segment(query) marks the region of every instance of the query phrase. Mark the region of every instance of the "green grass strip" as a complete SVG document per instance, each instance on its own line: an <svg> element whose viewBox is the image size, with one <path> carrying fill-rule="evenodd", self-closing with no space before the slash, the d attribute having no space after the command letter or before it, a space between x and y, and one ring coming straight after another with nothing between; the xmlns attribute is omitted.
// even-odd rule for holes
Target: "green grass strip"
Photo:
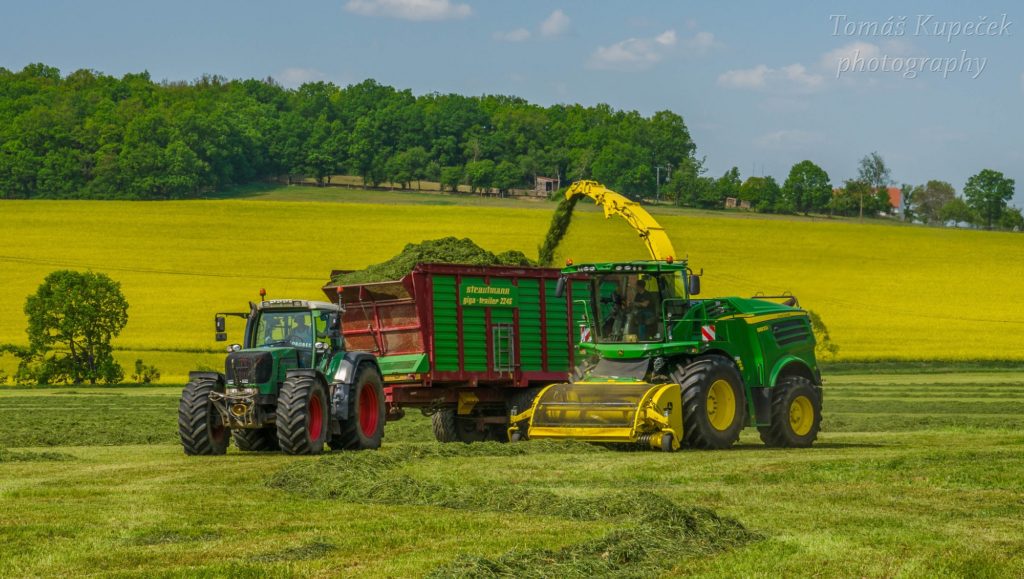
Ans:
<svg viewBox="0 0 1024 579"><path fill-rule="evenodd" d="M613 522L613 529L603 536L559 549L513 550L496 558L464 556L431 571L433 577L579 577L602 576L633 577L649 576L670 570L682 560L737 547L759 538L737 521L719 516L707 508L680 506L664 496L642 490L599 494L587 497L573 497L512 482L505 486L481 489L420 480L397 471L413 461L462 457L497 457L536 454L568 454L609 452L601 447L571 442L536 441L522 444L483 443L470 445L448 444L411 445L371 452L331 454L310 462L295 463L268 477L268 486L309 497L338 499L350 502L437 507L471 511L485 511L531 516L552 516L572 520Z"/></svg>

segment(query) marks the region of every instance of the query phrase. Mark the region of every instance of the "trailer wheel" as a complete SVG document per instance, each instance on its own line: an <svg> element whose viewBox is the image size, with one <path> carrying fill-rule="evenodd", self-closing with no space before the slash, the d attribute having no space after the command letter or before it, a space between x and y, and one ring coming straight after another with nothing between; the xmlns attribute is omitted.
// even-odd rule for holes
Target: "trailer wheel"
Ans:
<svg viewBox="0 0 1024 579"><path fill-rule="evenodd" d="M517 389L513 395L509 398L507 405L507 411L511 417L511 412L521 413L532 408L537 396L542 388L533 387L527 388ZM519 429L511 436L510 442L518 442L524 440L528 440L527 427L527 421L522 421ZM507 428L504 428L504 437L507 438Z"/></svg>
<svg viewBox="0 0 1024 579"><path fill-rule="evenodd" d="M256 429L237 429L232 431L232 435L236 445L241 451L252 451L256 452L265 451L275 451L280 449L275 426Z"/></svg>
<svg viewBox="0 0 1024 579"><path fill-rule="evenodd" d="M283 382L278 398L276 420L277 438L281 448L287 454L318 454L322 452L328 428L329 418L329 408L324 388L315 378L305 377L290 377Z"/></svg>
<svg viewBox="0 0 1024 579"><path fill-rule="evenodd" d="M801 448L810 447L816 439L820 429L821 413L821 401L820 390L804 377L792 376L780 380L773 390L771 403L770 426L759 427L760 437L767 446L774 447Z"/></svg>
<svg viewBox="0 0 1024 579"><path fill-rule="evenodd" d="M188 383L183 390L179 403L179 436L186 455L224 455L230 441L228 428L224 426L221 417L210 399L210 394L216 390L224 390L217 381L200 379Z"/></svg>
<svg viewBox="0 0 1024 579"><path fill-rule="evenodd" d="M720 356L710 356L698 360L672 374L681 388L683 411L683 441L693 448L704 449L727 449L736 442L743 427L745 412L745 402L741 377L731 362Z"/></svg>
<svg viewBox="0 0 1024 579"><path fill-rule="evenodd" d="M380 376L371 366L364 366L350 392L348 413L349 419L342 424L341 433L332 437L329 445L334 450L352 450L375 449L380 447L384 433L385 413L385 397Z"/></svg>
<svg viewBox="0 0 1024 579"><path fill-rule="evenodd" d="M489 425L487 429L482 431L477 429L477 422L475 418L458 416L455 408L443 408L431 415L432 428L436 440L444 443L457 442L468 443L488 441L507 441L507 434L500 433Z"/></svg>

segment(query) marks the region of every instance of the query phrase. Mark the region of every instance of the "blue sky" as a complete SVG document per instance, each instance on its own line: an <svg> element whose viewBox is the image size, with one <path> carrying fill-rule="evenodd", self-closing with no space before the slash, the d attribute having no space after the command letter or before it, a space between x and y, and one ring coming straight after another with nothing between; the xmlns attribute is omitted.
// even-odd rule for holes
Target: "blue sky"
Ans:
<svg viewBox="0 0 1024 579"><path fill-rule="evenodd" d="M769 174L783 180L792 164L808 158L823 166L836 184L855 175L858 159L875 149L889 162L896 182L950 181L959 192L967 178L984 167L999 170L1018 181L1017 206L1024 204L1024 12L1017 3L889 2L653 2L422 0L310 0L298 3L231 0L156 2L102 1L6 2L0 9L0 66L16 70L31 62L45 62L66 72L85 67L116 75L148 70L155 80L192 80L207 72L234 78L271 76L290 87L312 79L344 85L369 78L417 93L437 92L514 94L543 105L563 102L600 103L647 114L666 108L683 115L711 174L718 175L736 164L744 176ZM910 67L924 68L910 79Z"/></svg>

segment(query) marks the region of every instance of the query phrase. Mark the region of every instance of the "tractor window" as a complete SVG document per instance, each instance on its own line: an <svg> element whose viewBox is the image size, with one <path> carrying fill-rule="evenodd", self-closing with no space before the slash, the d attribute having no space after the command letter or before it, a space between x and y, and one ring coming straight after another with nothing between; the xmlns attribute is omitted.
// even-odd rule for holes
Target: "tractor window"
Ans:
<svg viewBox="0 0 1024 579"><path fill-rule="evenodd" d="M611 274L598 276L595 280L595 294L598 302L595 309L598 313L597 328L597 338L599 342L624 343L661 341L664 328L662 321L662 300L674 297L673 275L668 273L663 274Z"/></svg>
<svg viewBox="0 0 1024 579"><path fill-rule="evenodd" d="M313 348L313 335L311 327L311 315L309 311L288 312L264 311L261 316L256 329L255 343L261 346L292 346L298 348Z"/></svg>
<svg viewBox="0 0 1024 579"><path fill-rule="evenodd" d="M328 338L328 323L331 315L330 312L320 311L322 312L314 312L314 322L316 333L316 337L318 341Z"/></svg>

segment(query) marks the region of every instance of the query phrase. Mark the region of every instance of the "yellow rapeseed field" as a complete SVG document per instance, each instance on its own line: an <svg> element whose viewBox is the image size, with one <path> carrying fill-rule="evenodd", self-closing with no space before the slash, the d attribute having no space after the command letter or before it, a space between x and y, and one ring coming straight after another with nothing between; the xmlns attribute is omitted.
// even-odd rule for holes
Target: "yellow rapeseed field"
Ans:
<svg viewBox="0 0 1024 579"><path fill-rule="evenodd" d="M130 305L128 326L115 344L126 367L138 356L162 369L166 380L179 382L191 365L217 365L219 355L195 353L221 348L212 340L214 311L242 311L264 286L271 297L322 298L320 288L332 269L355 269L393 256L407 243L451 235L469 237L494 252L517 248L533 256L546 230L553 204L476 203L470 206L240 200L176 202L7 201L0 204L0 342L25 343L23 303L50 270L69 268L103 272L120 282ZM842 360L893 359L1024 359L1024 235L876 224L751 217L671 211L656 215L693 267L704 270L704 296L794 292L804 307L817 311L828 325ZM646 258L644 247L623 221L604 219L598 212L578 211L558 256L581 261ZM10 371L13 362L8 357L0 365Z"/></svg>

